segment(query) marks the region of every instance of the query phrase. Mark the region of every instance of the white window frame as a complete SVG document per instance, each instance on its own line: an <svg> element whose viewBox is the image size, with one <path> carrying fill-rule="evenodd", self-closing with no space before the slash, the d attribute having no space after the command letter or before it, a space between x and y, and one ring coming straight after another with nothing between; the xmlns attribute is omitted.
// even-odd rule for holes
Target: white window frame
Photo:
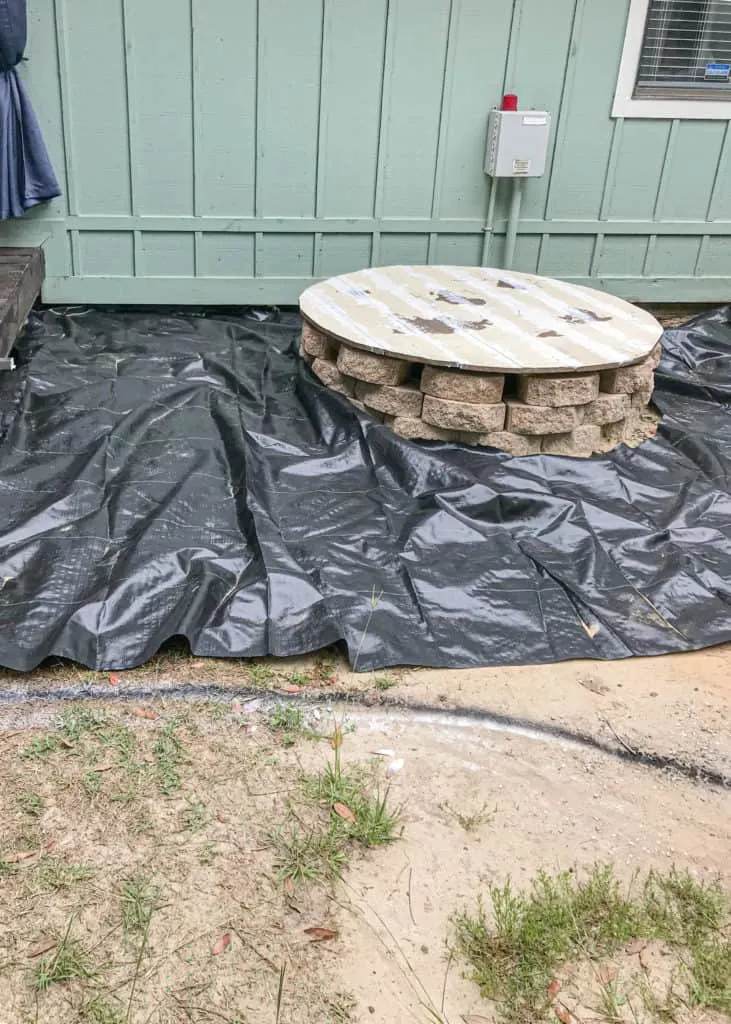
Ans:
<svg viewBox="0 0 731 1024"><path fill-rule="evenodd" d="M696 100L665 98L633 98L650 0L631 0L623 49L612 113L613 118L666 118L716 120L731 120L731 100L700 99Z"/></svg>

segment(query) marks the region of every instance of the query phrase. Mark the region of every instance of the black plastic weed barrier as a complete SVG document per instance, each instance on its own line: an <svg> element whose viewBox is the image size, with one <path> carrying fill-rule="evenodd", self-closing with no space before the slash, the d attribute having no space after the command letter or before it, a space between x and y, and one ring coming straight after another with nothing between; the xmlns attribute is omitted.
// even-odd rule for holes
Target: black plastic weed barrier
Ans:
<svg viewBox="0 0 731 1024"><path fill-rule="evenodd" d="M401 663L456 667L555 661L580 657L616 658L694 649L731 639L731 414L731 306L666 332L654 400L664 415L657 439L587 460L550 456L514 457L450 444L405 442L317 382L296 354L299 320L293 312L264 323L245 316L82 311L34 315L19 349L20 369L0 382L0 664L27 671L53 653L99 669L124 669L145 661L169 636L184 635L196 656L288 655L310 651L343 639L358 669Z"/></svg>

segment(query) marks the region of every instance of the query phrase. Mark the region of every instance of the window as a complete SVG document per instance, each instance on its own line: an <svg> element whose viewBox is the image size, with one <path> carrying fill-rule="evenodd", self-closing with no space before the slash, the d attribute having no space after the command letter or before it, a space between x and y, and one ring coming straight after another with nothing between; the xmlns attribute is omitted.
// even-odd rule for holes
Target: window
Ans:
<svg viewBox="0 0 731 1024"><path fill-rule="evenodd" d="M731 118L731 0L631 0L627 31L613 112L613 116L638 117L678 117L724 119Z"/></svg>

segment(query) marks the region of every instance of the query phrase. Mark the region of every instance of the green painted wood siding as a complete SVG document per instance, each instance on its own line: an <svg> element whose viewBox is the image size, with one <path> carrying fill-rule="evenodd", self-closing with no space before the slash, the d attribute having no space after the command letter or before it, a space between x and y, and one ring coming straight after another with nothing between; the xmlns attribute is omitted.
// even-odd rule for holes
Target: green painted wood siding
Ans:
<svg viewBox="0 0 731 1024"><path fill-rule="evenodd" d="M621 121L609 117L630 0L30 0L29 61L24 71L65 190L62 199L20 221L0 225L1 244L45 244L47 259L46 301L97 303L294 303L311 280L376 263L502 263L510 185L502 184L490 203L490 183L482 171L487 112L507 88L518 93L523 105L550 109L555 119L547 176L527 182L517 241L516 268L570 279L643 300L728 300L731 296L731 134L728 121Z"/></svg>

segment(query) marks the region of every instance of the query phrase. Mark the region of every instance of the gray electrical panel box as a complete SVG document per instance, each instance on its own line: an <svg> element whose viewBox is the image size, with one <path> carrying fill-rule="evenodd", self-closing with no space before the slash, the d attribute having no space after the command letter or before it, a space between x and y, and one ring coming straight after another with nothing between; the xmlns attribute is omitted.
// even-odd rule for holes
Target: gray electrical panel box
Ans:
<svg viewBox="0 0 731 1024"><path fill-rule="evenodd" d="M548 112L532 110L524 111L508 111L493 109L489 114L485 172L492 177L538 177L544 174L546 164L551 123L551 116Z"/></svg>

